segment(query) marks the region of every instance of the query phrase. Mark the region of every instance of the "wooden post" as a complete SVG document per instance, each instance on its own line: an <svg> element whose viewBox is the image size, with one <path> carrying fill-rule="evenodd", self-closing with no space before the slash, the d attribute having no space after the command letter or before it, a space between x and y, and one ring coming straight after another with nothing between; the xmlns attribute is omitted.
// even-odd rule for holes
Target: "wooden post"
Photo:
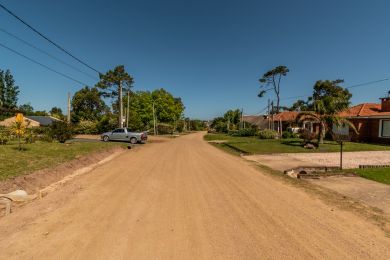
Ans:
<svg viewBox="0 0 390 260"><path fill-rule="evenodd" d="M118 85L119 91L118 90L119 98L119 127L122 128L123 128L123 110L122 93L122 83L120 79L119 83L119 87Z"/></svg>
<svg viewBox="0 0 390 260"><path fill-rule="evenodd" d="M343 142L341 139L340 144L340 168L342 171L343 167Z"/></svg>
<svg viewBox="0 0 390 260"><path fill-rule="evenodd" d="M129 127L129 106L130 102L129 104L130 100L130 91L128 91L127 100L127 105L126 120L126 127Z"/></svg>

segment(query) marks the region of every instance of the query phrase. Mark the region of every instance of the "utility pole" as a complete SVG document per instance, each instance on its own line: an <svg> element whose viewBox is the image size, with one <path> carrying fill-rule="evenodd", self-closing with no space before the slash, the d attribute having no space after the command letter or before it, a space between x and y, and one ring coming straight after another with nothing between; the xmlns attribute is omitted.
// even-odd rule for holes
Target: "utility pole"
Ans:
<svg viewBox="0 0 390 260"><path fill-rule="evenodd" d="M119 94L118 92L119 96L119 127L122 128L123 128L123 106L122 97L123 99L122 94L122 82L120 79L119 84Z"/></svg>
<svg viewBox="0 0 390 260"><path fill-rule="evenodd" d="M68 94L68 102L67 103L68 105L67 110L68 108L67 115L67 122L70 123L70 109L71 111L70 104L70 95L71 95L69 91Z"/></svg>
<svg viewBox="0 0 390 260"><path fill-rule="evenodd" d="M230 128L230 116L228 116L227 129L229 132Z"/></svg>
<svg viewBox="0 0 390 260"><path fill-rule="evenodd" d="M152 104L153 112L153 117L154 131L154 135L158 134L157 133L156 127L156 123L155 108L155 104L153 100L153 106Z"/></svg>
<svg viewBox="0 0 390 260"><path fill-rule="evenodd" d="M274 130L274 112L273 114L274 110L274 104L272 100L271 105L271 112L272 124L271 129Z"/></svg>
<svg viewBox="0 0 390 260"><path fill-rule="evenodd" d="M241 121L240 119L241 123L241 129L245 128L244 127L243 116L243 109L242 107L241 114Z"/></svg>
<svg viewBox="0 0 390 260"><path fill-rule="evenodd" d="M130 91L128 91L127 100L127 106L126 125L127 129L129 126L129 112L130 96Z"/></svg>

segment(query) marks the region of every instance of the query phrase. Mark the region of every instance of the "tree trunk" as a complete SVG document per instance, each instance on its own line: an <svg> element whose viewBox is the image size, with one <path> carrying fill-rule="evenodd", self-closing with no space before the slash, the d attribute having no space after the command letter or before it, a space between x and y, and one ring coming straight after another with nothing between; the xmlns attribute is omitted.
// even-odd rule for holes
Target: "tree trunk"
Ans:
<svg viewBox="0 0 390 260"><path fill-rule="evenodd" d="M318 137L318 145L323 144L324 142L325 131L325 127L323 122L320 122L320 127Z"/></svg>

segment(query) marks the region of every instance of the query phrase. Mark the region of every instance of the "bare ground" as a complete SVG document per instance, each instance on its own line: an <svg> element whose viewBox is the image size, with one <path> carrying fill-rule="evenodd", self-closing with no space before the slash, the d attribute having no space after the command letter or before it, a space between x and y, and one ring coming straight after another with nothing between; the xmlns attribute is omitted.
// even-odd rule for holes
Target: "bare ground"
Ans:
<svg viewBox="0 0 390 260"><path fill-rule="evenodd" d="M151 144L134 151L127 151L115 159L74 180L59 190L13 214L0 220L0 259L282 259L390 259L390 240L379 227L351 212L334 207L298 188L259 172L251 163L223 152L201 140L203 134L199 133L180 137L166 142Z"/></svg>
<svg viewBox="0 0 390 260"><path fill-rule="evenodd" d="M390 185L384 184L369 180L359 177L353 177L334 176L330 177L326 177L318 179L308 180L313 183L341 193L352 198L354 198L368 205L375 207L384 211L384 213L390 216Z"/></svg>
<svg viewBox="0 0 390 260"><path fill-rule="evenodd" d="M60 180L66 176L70 174L77 169L93 164L112 154L123 150L123 148L117 147L108 150L100 151L77 157L77 158L65 163L59 165L55 167L51 167L44 169L36 171L32 173L11 178L4 181L0 181L0 193L6 193L14 191L20 189L27 191L28 194L34 193L56 181Z"/></svg>

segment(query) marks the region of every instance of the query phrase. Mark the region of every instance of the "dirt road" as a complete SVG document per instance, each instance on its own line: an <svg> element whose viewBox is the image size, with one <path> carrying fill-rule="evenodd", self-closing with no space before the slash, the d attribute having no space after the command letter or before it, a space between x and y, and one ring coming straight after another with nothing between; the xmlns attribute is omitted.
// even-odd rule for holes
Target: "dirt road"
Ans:
<svg viewBox="0 0 390 260"><path fill-rule="evenodd" d="M200 133L145 146L138 150L126 152L110 162L77 179L62 189L0 220L0 259L309 259L390 259L390 241L380 229L350 212L337 210L310 196L301 189L290 186L261 173L242 159L225 153L203 141Z"/></svg>

